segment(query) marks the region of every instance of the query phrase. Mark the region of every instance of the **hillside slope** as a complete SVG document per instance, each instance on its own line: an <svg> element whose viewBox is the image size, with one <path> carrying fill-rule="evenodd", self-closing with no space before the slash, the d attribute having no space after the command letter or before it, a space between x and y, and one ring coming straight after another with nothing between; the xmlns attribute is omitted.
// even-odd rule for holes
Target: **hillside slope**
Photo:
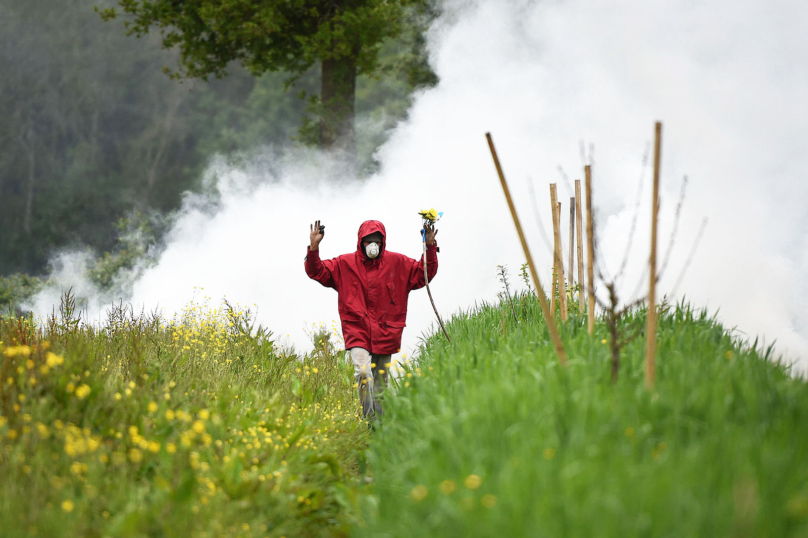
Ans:
<svg viewBox="0 0 808 538"><path fill-rule="evenodd" d="M374 470L376 500L357 536L517 536L546 537L577 536L619 537L692 536L808 536L808 386L729 333L715 319L682 305L665 307L659 319L657 389L650 393L643 388L643 338L638 338L623 350L619 381L611 385L605 329L599 322L594 339L588 336L584 319L572 318L562 330L571 361L567 367L559 367L535 301L523 298L517 303L518 326L508 310L488 305L451 320L451 345L438 332L425 343L419 371L402 379L396 395L388 398L386 422L375 434L369 460ZM624 323L644 325L644 312L635 312Z"/></svg>

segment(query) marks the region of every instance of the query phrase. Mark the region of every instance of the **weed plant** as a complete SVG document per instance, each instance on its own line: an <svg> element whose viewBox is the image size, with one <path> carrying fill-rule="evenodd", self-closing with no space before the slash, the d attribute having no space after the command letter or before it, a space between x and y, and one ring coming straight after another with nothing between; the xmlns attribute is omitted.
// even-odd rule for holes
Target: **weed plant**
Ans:
<svg viewBox="0 0 808 538"><path fill-rule="evenodd" d="M330 331L315 331L316 350L305 358L278 347L269 332L254 325L249 312L225 305L217 310L194 303L172 321L133 312L122 305L112 311L103 329L79 321L73 299L67 296L59 315L39 325L26 318L0 318L0 534L5 537L114 537L342 536L355 516L356 492L360 481L357 456L367 441L367 424L357 418L353 376Z"/></svg>
<svg viewBox="0 0 808 538"><path fill-rule="evenodd" d="M451 344L436 333L423 343L419 373L402 379L395 397L387 399L385 421L377 431L368 456L375 474L375 502L357 536L440 537L506 536L689 537L755 536L808 537L808 385L771 360L772 350L746 344L704 311L695 311L685 304L660 306L656 389L650 393L643 386L644 341L641 337L624 346L620 379L612 385L606 326L599 320L594 338L587 334L586 320L573 309L561 332L570 360L567 368L559 365L534 296L518 296L520 323L513 321L509 304L487 305L457 316L450 322ZM625 331L644 326L645 310L633 309L620 320Z"/></svg>

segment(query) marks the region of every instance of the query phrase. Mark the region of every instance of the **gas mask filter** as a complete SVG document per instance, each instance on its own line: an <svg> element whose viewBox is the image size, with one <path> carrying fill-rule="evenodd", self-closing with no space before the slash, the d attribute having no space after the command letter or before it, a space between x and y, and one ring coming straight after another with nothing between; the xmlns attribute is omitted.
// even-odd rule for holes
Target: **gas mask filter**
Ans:
<svg viewBox="0 0 808 538"><path fill-rule="evenodd" d="M379 254L380 250L379 247L379 243L373 242L367 245L365 249L368 257L372 259L376 258Z"/></svg>

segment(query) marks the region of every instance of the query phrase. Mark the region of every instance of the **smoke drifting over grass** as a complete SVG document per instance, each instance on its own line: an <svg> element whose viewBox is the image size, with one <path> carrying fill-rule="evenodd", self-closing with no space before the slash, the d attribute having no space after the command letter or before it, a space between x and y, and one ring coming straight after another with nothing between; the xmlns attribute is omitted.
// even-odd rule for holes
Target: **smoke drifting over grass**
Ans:
<svg viewBox="0 0 808 538"><path fill-rule="evenodd" d="M759 334L804 370L808 364L808 212L808 183L802 178L808 159L802 145L808 120L807 36L803 30L808 5L796 2L761 3L666 1L548 2L485 0L472 2L447 1L446 11L430 32L431 61L441 83L418 97L407 121L400 124L377 155L383 169L364 183L332 180L335 170L325 157L314 154L269 155L235 167L220 158L210 168L216 196L188 195L158 264L134 283L132 302L172 313L190 301L197 285L204 295L258 307L261 322L300 347L308 346L304 327L337 319L336 293L306 278L303 266L309 224L320 218L327 227L320 255L330 257L355 250L357 229L363 220L380 219L388 228L388 248L418 258L421 251L417 210L433 206L447 214L439 225L440 265L432 293L444 316L497 294L496 265L507 264L515 276L523 258L483 135L491 131L546 286L552 259L533 221L526 179L533 177L544 227L551 230L548 182L557 182L565 216L570 193L557 172L560 164L574 180L582 177L579 139L594 144L594 183L600 253L610 273L618 270L631 221L643 154L657 119L664 121L662 174L661 245L666 246L682 176L688 174L690 183L670 267L660 282L660 296L673 287L704 216L709 218L708 228L678 293L696 305L719 311L719 319L751 338ZM632 254L621 292L629 300L648 257L650 198L649 170ZM412 293L404 351L412 348L434 319L425 290ZM562 217L565 252L568 219Z"/></svg>

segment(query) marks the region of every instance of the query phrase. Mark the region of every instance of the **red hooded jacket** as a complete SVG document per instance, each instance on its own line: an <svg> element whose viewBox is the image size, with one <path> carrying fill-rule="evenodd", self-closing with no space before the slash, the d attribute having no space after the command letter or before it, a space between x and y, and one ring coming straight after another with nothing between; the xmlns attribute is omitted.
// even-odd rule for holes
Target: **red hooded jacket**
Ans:
<svg viewBox="0 0 808 538"><path fill-rule="evenodd" d="M386 232L382 222L371 220L360 225L356 252L327 260L320 260L319 250L308 250L305 265L307 275L324 286L334 288L338 293L338 307L346 348L361 347L374 354L391 354L400 351L402 333L405 326L409 291L425 286L423 259L417 261L404 255L386 250ZM379 255L374 259L368 258L362 246L362 238L379 231L383 238ZM427 245L427 271L431 282L437 272L437 244Z"/></svg>

